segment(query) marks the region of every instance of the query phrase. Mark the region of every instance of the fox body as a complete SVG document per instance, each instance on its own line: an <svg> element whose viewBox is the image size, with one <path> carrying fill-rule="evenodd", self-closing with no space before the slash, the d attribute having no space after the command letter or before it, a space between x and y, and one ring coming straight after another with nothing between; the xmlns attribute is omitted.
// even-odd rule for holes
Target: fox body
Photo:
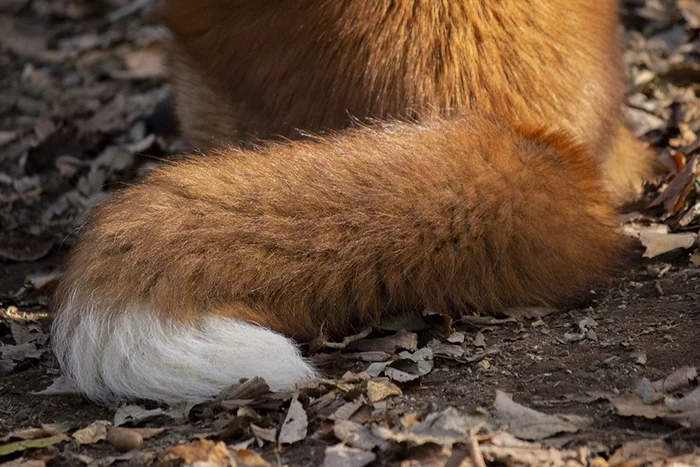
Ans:
<svg viewBox="0 0 700 467"><path fill-rule="evenodd" d="M292 2L200 1L168 0L163 15L174 36L171 49L178 111L186 136L211 154L166 165L135 186L122 190L93 210L69 259L55 302L54 347L63 367L89 397L99 400L136 397L171 401L207 399L242 377L263 376L272 388L283 388L315 375L293 343L314 338L321 327L336 337L389 315L419 311L427 307L453 314L487 312L509 306L557 304L610 273L624 244L614 221L614 206L634 198L649 167L648 155L623 127L620 117L622 82L615 1L549 0L378 2L301 0ZM270 142L254 150L231 148L234 142L300 135L298 130L323 134L301 142ZM358 120L373 120L357 129L338 131Z"/></svg>

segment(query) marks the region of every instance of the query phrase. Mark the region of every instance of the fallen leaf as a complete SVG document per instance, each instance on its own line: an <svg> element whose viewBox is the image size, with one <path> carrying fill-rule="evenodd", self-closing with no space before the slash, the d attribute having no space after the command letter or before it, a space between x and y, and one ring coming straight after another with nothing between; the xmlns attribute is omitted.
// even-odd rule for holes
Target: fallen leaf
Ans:
<svg viewBox="0 0 700 467"><path fill-rule="evenodd" d="M499 314L505 315L518 321L524 321L527 319L536 319L544 317L559 311L559 309L547 307L513 307L499 310Z"/></svg>
<svg viewBox="0 0 700 467"><path fill-rule="evenodd" d="M81 393L78 388L75 384L73 380L66 376L62 375L54 380L50 386L45 389L41 391L35 392L30 393L36 395L48 395L52 396L57 395L76 395Z"/></svg>
<svg viewBox="0 0 700 467"><path fill-rule="evenodd" d="M159 408L148 410L142 407L135 405L124 405L126 406L119 407L116 412L114 418L114 426L121 426L127 423L130 423L136 425L149 421L161 416L167 416L166 412L163 409Z"/></svg>
<svg viewBox="0 0 700 467"><path fill-rule="evenodd" d="M295 396L291 403L286 417L279 434L278 441L279 445L286 444L292 444L302 440L306 437L308 426L308 417L301 403L300 403Z"/></svg>
<svg viewBox="0 0 700 467"><path fill-rule="evenodd" d="M673 452L663 440L641 440L624 443L618 450L613 453L608 462L611 467L618 466L639 466L666 459L674 454Z"/></svg>
<svg viewBox="0 0 700 467"><path fill-rule="evenodd" d="M361 397L345 404L340 407L327 418L330 420L347 420L361 408L366 403L363 397ZM368 394L369 392L369 385L376 382L372 381L368 381ZM396 388L399 394L401 393L400 389Z"/></svg>
<svg viewBox="0 0 700 467"><path fill-rule="evenodd" d="M393 380L401 383L413 381L429 373L433 367L433 356L431 348L425 347L413 353L405 352L401 352L399 355L400 358L389 363L384 370L384 374Z"/></svg>
<svg viewBox="0 0 700 467"><path fill-rule="evenodd" d="M336 445L327 447L325 451L323 467L363 467L375 461L377 456L374 453L348 447L341 443Z"/></svg>
<svg viewBox="0 0 700 467"><path fill-rule="evenodd" d="M254 378L239 382L231 385L220 393L214 401L219 402L226 400L253 400L266 394L270 393L270 389L264 379L259 377L254 377Z"/></svg>
<svg viewBox="0 0 700 467"><path fill-rule="evenodd" d="M650 404L645 404L643 398L637 394L623 394L618 397L611 400L611 402L621 416L637 416L649 419L653 419L664 416L669 413L669 409L662 403Z"/></svg>
<svg viewBox="0 0 700 467"><path fill-rule="evenodd" d="M664 379L653 382L653 386L656 391L669 393L688 386L690 382L696 380L698 377L697 369L695 367L685 366L674 371Z"/></svg>
<svg viewBox="0 0 700 467"><path fill-rule="evenodd" d="M691 247L695 244L696 238L694 234L688 233L668 234L647 232L640 234L640 240L646 249L643 256L647 258L653 258L668 252L678 249L687 249Z"/></svg>
<svg viewBox="0 0 700 467"><path fill-rule="evenodd" d="M515 402L504 392L497 390L494 405L497 417L500 421L509 425L508 432L519 438L527 440L540 440L548 438L561 433L574 433L579 431L580 427L558 416L545 414L519 404Z"/></svg>
<svg viewBox="0 0 700 467"><path fill-rule="evenodd" d="M81 444L93 444L98 442L107 438L107 430L112 425L109 421L103 420L98 420L88 426L73 433L72 437Z"/></svg>
<svg viewBox="0 0 700 467"><path fill-rule="evenodd" d="M181 461L185 464L197 464L208 467L229 467L235 465L231 455L228 450L224 442L215 443L206 439L200 439L189 443L176 446L167 449L162 465L171 465L167 462Z"/></svg>
<svg viewBox="0 0 700 467"><path fill-rule="evenodd" d="M381 426L374 427L373 434L382 439L399 443L409 442L419 445L430 443L446 446L451 446L458 443L466 443L470 428L478 431L483 425L483 417L464 417L454 407L449 407L440 412L427 415L423 421L407 429L394 430Z"/></svg>
<svg viewBox="0 0 700 467"><path fill-rule="evenodd" d="M234 461L233 466L238 467L271 467L271 464L266 461L259 455L255 452L251 450L247 449L237 449L235 450L231 450L230 453Z"/></svg>
<svg viewBox="0 0 700 467"><path fill-rule="evenodd" d="M35 449L44 448L65 441L65 436L52 436L52 437L24 440L0 445L0 457L11 454L15 452L24 451L28 449Z"/></svg>
<svg viewBox="0 0 700 467"><path fill-rule="evenodd" d="M377 351L392 353L400 349L415 351L418 345L418 336L414 333L402 330L391 336L371 339L363 339L352 342L345 349L349 351L358 351L362 352Z"/></svg>
<svg viewBox="0 0 700 467"><path fill-rule="evenodd" d="M401 389L393 383L387 379L379 379L377 380L370 380L367 384L367 395L369 402L373 403L381 401L389 397L398 396L402 395Z"/></svg>
<svg viewBox="0 0 700 467"><path fill-rule="evenodd" d="M587 465L585 447L580 450L560 450L537 443L526 442L518 439L508 433L500 432L489 437L488 442L482 443L479 447L484 459L494 465L512 465L537 467L544 466L582 467Z"/></svg>
<svg viewBox="0 0 700 467"><path fill-rule="evenodd" d="M40 358L47 350L38 348L34 343L24 343L26 344L0 346L0 355L3 360L10 360L20 362L28 358Z"/></svg>
<svg viewBox="0 0 700 467"><path fill-rule="evenodd" d="M263 428L253 424L250 425L251 430L256 437L260 440L269 442L273 443L276 442L277 436L277 431L275 427L267 428Z"/></svg>
<svg viewBox="0 0 700 467"><path fill-rule="evenodd" d="M335 422L333 429L335 437L343 443L351 447L367 451L371 451L378 447L382 451L388 449L388 443L374 435L371 431L362 425L348 420L339 420Z"/></svg>

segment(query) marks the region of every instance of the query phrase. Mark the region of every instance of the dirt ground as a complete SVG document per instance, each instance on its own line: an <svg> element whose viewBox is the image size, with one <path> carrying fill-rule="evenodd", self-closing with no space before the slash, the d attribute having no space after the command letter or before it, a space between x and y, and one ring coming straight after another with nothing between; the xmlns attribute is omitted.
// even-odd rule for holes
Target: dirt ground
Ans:
<svg viewBox="0 0 700 467"><path fill-rule="evenodd" d="M170 407L140 401L118 406L97 406L61 386L57 362L48 349L50 289L54 276L75 238L74 226L81 215L110 191L139 176L160 160L189 149L176 130L162 47L164 32L154 16L154 2L0 0L0 60L0 285L0 466L79 465L180 465L206 461L210 465L463 465L479 465L480 458L493 465L700 465L700 395L696 368L700 366L700 260L696 233L700 227L700 183L698 177L700 114L700 9L694 1L625 1L623 12L630 83L626 113L636 133L653 146L670 171L623 220L631 233L641 239L629 265L608 283L598 285L572 305L555 310L530 309L507 318L446 322L443 316L423 318L431 324L402 341L394 331L379 330L340 349L329 345L315 357L326 378L295 393L276 395L244 381L215 403ZM145 440L137 449L119 449L116 426ZM35 394L56 383L52 394ZM690 176L682 186L673 181Z"/></svg>

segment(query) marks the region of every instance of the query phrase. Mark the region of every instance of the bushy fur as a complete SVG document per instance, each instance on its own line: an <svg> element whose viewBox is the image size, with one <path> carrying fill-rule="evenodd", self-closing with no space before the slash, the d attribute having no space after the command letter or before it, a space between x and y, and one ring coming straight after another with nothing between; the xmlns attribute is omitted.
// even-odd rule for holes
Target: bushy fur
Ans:
<svg viewBox="0 0 700 467"><path fill-rule="evenodd" d="M340 336L394 314L430 309L453 314L488 312L510 306L558 304L611 273L624 242L616 231L613 205L634 197L648 168L647 156L620 123L621 78L616 28L617 1L570 0L415 2L406 0L369 2L304 0L286 2L200 1L168 0L164 16L175 35L172 58L180 117L187 135L211 153L158 168L142 183L119 192L92 213L70 258L56 300L55 347L64 367L93 398L202 399L241 377L264 376L277 388L314 375L284 335L299 341L314 339L322 326L332 336ZM251 137L295 136L295 128L324 132L348 126L350 115L359 119L397 117L401 119L351 131L327 133L310 141L271 144L253 151L216 147Z"/></svg>

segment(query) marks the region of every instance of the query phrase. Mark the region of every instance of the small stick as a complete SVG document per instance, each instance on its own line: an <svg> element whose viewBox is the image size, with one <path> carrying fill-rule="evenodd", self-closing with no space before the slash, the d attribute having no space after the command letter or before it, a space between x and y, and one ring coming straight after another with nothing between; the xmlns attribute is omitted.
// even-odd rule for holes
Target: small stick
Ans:
<svg viewBox="0 0 700 467"><path fill-rule="evenodd" d="M479 444L474 432L470 427L468 434L467 444L469 451L470 459L472 463L476 467L487 467L486 463L480 450Z"/></svg>
<svg viewBox="0 0 700 467"><path fill-rule="evenodd" d="M350 336L345 337L341 342L323 342L322 347L326 348L335 349L344 349L348 345L353 342L364 338L368 336L372 331L372 327L368 327L358 334Z"/></svg>
<svg viewBox="0 0 700 467"><path fill-rule="evenodd" d="M138 11L145 7L155 0L134 0L134 1L121 7L107 15L107 19L109 22L113 22L117 21Z"/></svg>

